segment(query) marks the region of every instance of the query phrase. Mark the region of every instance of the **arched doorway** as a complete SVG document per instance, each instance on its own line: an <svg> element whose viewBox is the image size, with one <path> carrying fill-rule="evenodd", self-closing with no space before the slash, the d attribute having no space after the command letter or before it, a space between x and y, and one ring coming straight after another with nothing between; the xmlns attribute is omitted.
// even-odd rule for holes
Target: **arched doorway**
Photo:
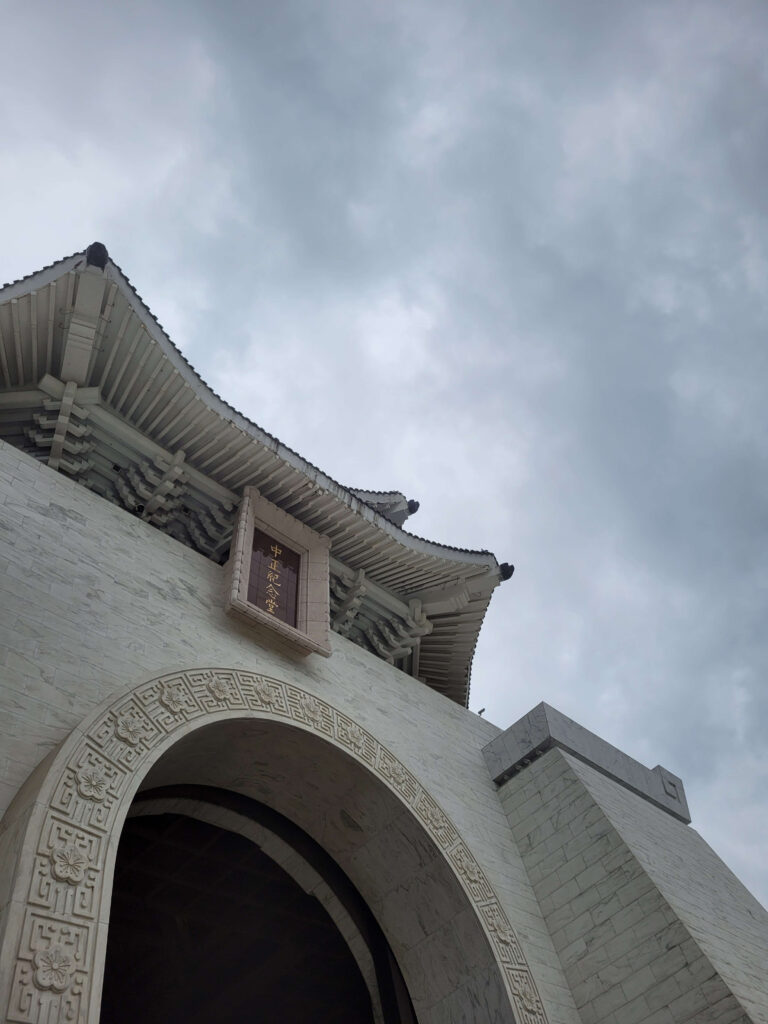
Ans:
<svg viewBox="0 0 768 1024"><path fill-rule="evenodd" d="M358 761L323 737L277 719L234 719L210 723L182 737L152 766L137 796L175 786L214 788L254 801L282 816L308 836L351 882L384 935L401 970L419 1022L462 1020L475 999L464 994L479 987L483 997L476 1010L488 1021L512 1021L487 939L453 869L420 821L390 787ZM408 775L403 773L403 783L415 786Z"/></svg>
<svg viewBox="0 0 768 1024"><path fill-rule="evenodd" d="M409 751L406 766L379 737L322 698L291 683L246 671L214 668L177 672L148 681L113 697L92 713L32 775L2 820L16 853L0 953L0 999L8 1020L29 1024L98 1023L118 839L137 792L171 784L212 786L255 800L285 816L317 842L347 875L375 917L401 969L419 1024L448 1024L481 1019L497 1024L546 1024L546 1016L521 947L492 886L457 827L420 781L418 752Z"/></svg>

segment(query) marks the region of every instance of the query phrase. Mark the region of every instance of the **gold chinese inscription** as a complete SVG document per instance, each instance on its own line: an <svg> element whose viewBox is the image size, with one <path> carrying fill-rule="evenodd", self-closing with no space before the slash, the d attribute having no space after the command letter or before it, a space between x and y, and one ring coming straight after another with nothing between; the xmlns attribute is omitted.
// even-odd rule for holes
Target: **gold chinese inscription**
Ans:
<svg viewBox="0 0 768 1024"><path fill-rule="evenodd" d="M269 614L292 626L296 626L296 612L300 555L274 538L255 528L254 533L248 589L248 601Z"/></svg>

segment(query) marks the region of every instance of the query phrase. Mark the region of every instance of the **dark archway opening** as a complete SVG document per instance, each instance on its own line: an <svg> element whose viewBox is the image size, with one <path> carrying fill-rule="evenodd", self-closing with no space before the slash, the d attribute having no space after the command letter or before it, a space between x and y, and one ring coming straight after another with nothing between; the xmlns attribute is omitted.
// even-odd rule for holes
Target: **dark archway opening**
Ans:
<svg viewBox="0 0 768 1024"><path fill-rule="evenodd" d="M109 1024L136 1022L244 1024L365 1024L373 1021L370 996L351 951L322 905L246 837L177 813L129 818L122 832L116 864L108 940L101 1019Z"/></svg>

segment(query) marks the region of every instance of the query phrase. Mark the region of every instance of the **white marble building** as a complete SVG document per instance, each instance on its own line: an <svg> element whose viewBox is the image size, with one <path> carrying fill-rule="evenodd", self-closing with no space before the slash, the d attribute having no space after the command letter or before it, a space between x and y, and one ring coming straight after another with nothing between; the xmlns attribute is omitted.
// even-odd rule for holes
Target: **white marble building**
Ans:
<svg viewBox="0 0 768 1024"><path fill-rule="evenodd" d="M649 770L543 704L505 731L466 710L472 653L491 593L512 571L487 552L458 551L420 539L402 528L415 506L401 494L348 491L229 407L196 376L101 244L0 289L0 658L0 1011L8 1022L236 1021L572 1024L768 1023L768 916L691 827L682 782L661 767Z"/></svg>

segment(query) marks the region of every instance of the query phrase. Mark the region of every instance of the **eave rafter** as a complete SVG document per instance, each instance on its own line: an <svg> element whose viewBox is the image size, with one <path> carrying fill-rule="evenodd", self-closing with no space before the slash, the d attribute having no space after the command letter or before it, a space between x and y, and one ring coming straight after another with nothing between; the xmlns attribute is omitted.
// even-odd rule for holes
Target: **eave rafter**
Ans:
<svg viewBox="0 0 768 1024"><path fill-rule="evenodd" d="M433 627L418 600L402 600L366 577L363 570L354 571L335 558L331 558L331 604L333 629L354 642L373 651L391 664L398 664L415 674L413 660L418 651L421 639L432 632Z"/></svg>

